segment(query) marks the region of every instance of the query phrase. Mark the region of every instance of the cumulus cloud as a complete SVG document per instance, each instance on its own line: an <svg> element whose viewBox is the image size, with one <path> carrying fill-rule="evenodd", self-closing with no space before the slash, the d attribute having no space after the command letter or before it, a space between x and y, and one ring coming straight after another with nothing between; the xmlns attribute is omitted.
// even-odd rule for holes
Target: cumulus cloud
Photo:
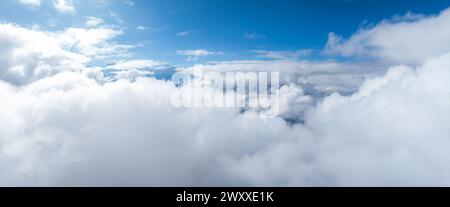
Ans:
<svg viewBox="0 0 450 207"><path fill-rule="evenodd" d="M0 58L0 78L9 82L17 84L22 84L63 71L80 70L90 59L83 55L65 50L61 45L58 38L49 34L44 32L31 30L8 24L0 24L0 42L2 46L0 50L2 54Z"/></svg>
<svg viewBox="0 0 450 207"><path fill-rule="evenodd" d="M236 178L251 185L277 185L283 183L287 185L386 186L418 186L425 185L448 186L449 182L447 163L449 163L448 154L450 126L448 126L450 105L450 90L448 83L450 76L450 55L445 55L440 58L429 60L424 66L414 69L403 66L391 68L385 76L365 82L358 92L348 98L337 94L328 97L308 113L304 126L308 129L297 139L283 143L279 143L272 148L235 160L224 160L225 169Z"/></svg>
<svg viewBox="0 0 450 207"><path fill-rule="evenodd" d="M128 47L110 41L123 32L110 28L71 28L55 32L32 30L10 24L0 24L0 100L0 182L2 186L231 186L450 186L450 124L450 55L445 52L432 58L433 52L402 56L371 56L384 59L380 64L367 62L303 61L279 58L273 60L213 62L177 69L187 73L199 67L206 71L228 72L263 71L281 72L280 117L261 119L259 110L244 110L232 108L176 108L171 105L172 93L185 91L186 87L176 87L169 81L155 79L142 69L158 67L165 64L151 60L123 60L107 66L87 67L93 59L121 55ZM409 29L426 21L434 22L446 15L446 10L441 15L427 19L421 17L409 22L399 21L380 24L372 29L405 25ZM353 41L330 35L330 50L340 51ZM425 62L416 67L401 65L384 69L384 60L388 61ZM179 55L191 56L219 55L218 53L204 50L177 51ZM124 75L112 80L108 78L107 70L122 71ZM129 72L142 74L130 76Z"/></svg>
<svg viewBox="0 0 450 207"><path fill-rule="evenodd" d="M0 121L4 127L0 132L1 160L0 181L1 185L112 186L235 185L264 186L371 185L450 185L450 172L448 154L450 128L447 124L450 120L450 86L450 54L429 61L422 67L414 69L403 66L391 68L385 76L366 81L357 93L351 96L334 95L327 97L315 107L309 107L304 123L290 126L282 118L262 119L254 112L239 113L232 109L182 109L171 107L170 94L176 89L171 83L150 78L141 78L134 82L122 81L100 84L80 73L65 72L49 78L45 78L20 88L4 83L0 84L1 97L3 101Z"/></svg>
<svg viewBox="0 0 450 207"><path fill-rule="evenodd" d="M198 64L193 66L179 69L191 73L197 68L200 68L206 72L213 71L224 73L227 72L280 72L282 85L286 85L293 84L301 86L306 93L315 97L319 97L324 95L328 95L334 92L338 92L342 94L353 94L366 79L382 75L387 69L382 65L378 65L374 63L354 62L316 61L273 60L244 60L242 61L230 61L212 62L205 64Z"/></svg>
<svg viewBox="0 0 450 207"><path fill-rule="evenodd" d="M123 34L122 30L110 28L92 28L88 29L80 28L69 28L61 32L57 32L56 34L61 45L72 50L94 59L101 60L111 58L115 58L119 57L121 58L130 56L130 49L140 46L138 45L133 45L119 44L112 41L114 38Z"/></svg>
<svg viewBox="0 0 450 207"><path fill-rule="evenodd" d="M88 63L94 60L100 60L109 59L117 57L126 57L130 55L129 49L136 46L117 44L110 41L115 37L122 34L122 31L109 28L94 28L90 29L78 28L69 28L63 31L49 32L36 30L32 30L15 25L9 24L0 24L0 38L2 57L0 57L0 78L8 82L21 85L64 71L72 71L85 69Z"/></svg>
<svg viewBox="0 0 450 207"><path fill-rule="evenodd" d="M328 52L332 54L339 54L345 56L352 56L373 58L395 64L411 64L416 65L421 64L429 58L443 54L450 50L450 10L448 9L435 16L430 16L414 15L410 13L403 16L397 16L390 20L386 20L373 27L362 29L347 39L330 32L327 48Z"/></svg>

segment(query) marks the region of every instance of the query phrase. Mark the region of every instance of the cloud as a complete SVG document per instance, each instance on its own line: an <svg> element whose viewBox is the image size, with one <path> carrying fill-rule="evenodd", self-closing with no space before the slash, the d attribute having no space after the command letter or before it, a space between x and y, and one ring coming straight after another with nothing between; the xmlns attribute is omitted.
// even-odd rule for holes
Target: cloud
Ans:
<svg viewBox="0 0 450 207"><path fill-rule="evenodd" d="M110 28L92 28L88 29L80 28L69 28L56 34L61 44L65 47L89 57L97 60L101 60L114 58L121 57L127 57L131 55L129 50L140 45L127 45L110 42L110 40L118 36L123 34L123 31Z"/></svg>
<svg viewBox="0 0 450 207"><path fill-rule="evenodd" d="M289 125L281 118L261 119L256 112L237 113L234 109L178 109L171 106L170 95L176 88L169 82L146 78L138 79L134 82L122 81L101 84L78 72L65 72L49 78L45 78L20 88L4 83L0 84L0 97L3 101L0 122L3 126L0 132L0 184L6 186L16 185L61 186L184 186L236 185L243 186L295 186L436 185L443 186L450 185L450 168L443 164L449 162L448 146L450 106L449 102L450 54L431 60L417 70L403 66L392 68L385 76L365 82L358 92L351 96L332 95L307 110L305 124ZM298 94L294 86L283 94ZM297 100L288 103L299 104Z"/></svg>
<svg viewBox="0 0 450 207"><path fill-rule="evenodd" d="M447 114L450 110L449 98L450 90L447 83L450 77L450 55L445 55L439 58L430 60L422 67L414 69L403 66L391 68L385 76L365 82L358 92L349 97L342 96L335 94L324 99L318 106L308 113L303 130L298 139L273 145L275 147L238 159L224 160L224 167L234 179L238 179L237 183L246 183L259 186L276 186L282 184L296 186L300 185L313 186L448 186L450 181L447 173L450 169L442 164L449 162L447 148L449 144L448 139L450 128L447 124L450 118Z"/></svg>
<svg viewBox="0 0 450 207"><path fill-rule="evenodd" d="M53 5L56 10L62 13L73 13L75 12L75 8L73 5L73 4L72 0L53 0ZM42 4L43 0L17 0L17 2L23 5L30 7L38 7Z"/></svg>
<svg viewBox="0 0 450 207"><path fill-rule="evenodd" d="M303 56L309 55L312 51L310 50L304 49L306 50L288 51L279 51L259 50L253 50L252 52L257 54L257 57L267 58L272 59L297 59Z"/></svg>
<svg viewBox="0 0 450 207"><path fill-rule="evenodd" d="M220 52L211 51L200 49L196 50L179 50L178 49L177 54L187 56L202 56L217 55L221 55L224 53Z"/></svg>
<svg viewBox="0 0 450 207"><path fill-rule="evenodd" d="M186 56L188 56L188 61L194 61L198 59L200 57L218 55L224 55L224 53L222 52L214 51L210 51L202 49L199 49L195 50L179 50L175 52L179 55Z"/></svg>
<svg viewBox="0 0 450 207"><path fill-rule="evenodd" d="M144 26L139 26L135 28L137 29L135 30L142 31L149 29L148 28Z"/></svg>
<svg viewBox="0 0 450 207"><path fill-rule="evenodd" d="M110 17L112 17L117 23L122 24L124 23L124 21L120 16L120 15L114 12L110 12Z"/></svg>
<svg viewBox="0 0 450 207"><path fill-rule="evenodd" d="M103 60L112 59L118 57L126 57L130 55L129 49L137 46L131 45L123 45L110 42L111 39L122 34L122 31L108 28L87 29L79 28L69 28L63 31L50 32L27 29L16 25L8 24L0 24L0 42L2 46L0 50L2 54L0 58L0 79L19 85L24 84L64 71L83 70L87 64L95 60Z"/></svg>
<svg viewBox="0 0 450 207"><path fill-rule="evenodd" d="M0 89L2 98L7 98L15 103L19 101L22 106L2 102L12 110L9 115L20 115L13 121L9 121L8 130L2 130L0 137L2 145L0 164L2 168L0 181L1 185L87 185L91 186L122 185L177 185L193 183L205 183L214 168L208 168L207 163L217 167L217 159L222 152L243 153L262 145L258 142L271 138L268 135L276 132L269 129L278 126L283 127L283 122L275 121L276 126L272 126L255 116L242 117L230 125L228 129L240 128L245 130L230 139L220 132L206 127L205 122L215 128L222 124L218 121L230 121L235 119L235 113L207 111L201 113L173 109L170 104L170 94L175 88L169 83L152 79L140 79L133 83L122 81L101 85L90 79L75 73L65 73L36 82L21 89L15 89L10 86L2 84ZM260 123L259 128L266 126L265 133L257 132L263 137L246 137L254 132L239 125L253 120ZM33 115L25 123L23 119L25 114ZM22 137L21 131L32 130ZM199 169L199 173L191 173L195 169ZM238 143L247 145L236 147ZM7 120L1 119L2 125ZM197 132L199 126L203 129Z"/></svg>
<svg viewBox="0 0 450 207"><path fill-rule="evenodd" d="M266 36L263 34L261 34L253 32L248 32L244 34L244 38L249 40L264 39Z"/></svg>
<svg viewBox="0 0 450 207"><path fill-rule="evenodd" d="M177 36L178 37L182 37L187 36L193 33L193 31L185 31L177 33L176 37Z"/></svg>
<svg viewBox="0 0 450 207"><path fill-rule="evenodd" d="M113 69L136 73L142 68L158 66L159 62L151 60L122 60L108 66L88 67L93 59L123 55L132 46L118 44L110 41L124 31L108 28L69 28L55 32L33 30L10 24L0 24L0 108L0 186L450 186L450 124L450 50L429 58L435 52L402 56L388 55L380 56L373 50L363 55L383 60L366 62L306 61L287 59L266 51L271 60L251 60L214 62L177 69L188 72L200 67L206 71L275 71L281 73L281 116L270 119L262 119L258 110L244 110L232 108L176 108L171 105L171 95L175 92L188 93L188 88L174 86L171 82L141 75L125 74L113 80L108 79L106 71ZM412 26L441 19L446 10L439 16L399 23L385 23L397 31L399 25L409 25L402 28L421 36L421 30L414 30ZM348 40L331 35L329 49L342 52L360 32ZM179 50L177 54L192 57L219 55L224 53L204 50ZM384 69L386 60L392 61L425 62L416 67L401 65ZM393 38L393 46L404 40ZM200 91L211 86L198 86Z"/></svg>
<svg viewBox="0 0 450 207"><path fill-rule="evenodd" d="M134 6L134 1L128 0L123 0L122 2L130 6Z"/></svg>
<svg viewBox="0 0 450 207"><path fill-rule="evenodd" d="M132 60L124 61L126 60L121 60L115 63L102 68L101 69L104 78L99 81L102 82L110 82L120 80L128 80L133 82L140 78L145 78L152 77L165 80L170 80L172 75L174 71L173 67L165 63L152 60L143 59L139 60Z"/></svg>
<svg viewBox="0 0 450 207"><path fill-rule="evenodd" d="M373 63L355 62L316 61L296 60L242 60L240 61L223 61L200 64L180 69L181 70L192 73L195 68L200 68L206 72L213 71L224 73L229 72L280 72L281 84L286 85L292 84L300 86L306 93L315 97L321 97L336 92L343 94L351 94L357 91L358 87L367 79L383 75L387 69L385 66Z"/></svg>
<svg viewBox="0 0 450 207"><path fill-rule="evenodd" d="M25 5L25 6L36 7L41 5L42 1L43 0L18 0L19 3Z"/></svg>
<svg viewBox="0 0 450 207"><path fill-rule="evenodd" d="M90 60L87 56L77 53L68 51L63 48L58 37L39 31L30 30L9 24L0 24L0 40L1 46L0 50L2 54L0 58L0 79L16 84L23 84L63 71L70 71L80 69Z"/></svg>
<svg viewBox="0 0 450 207"><path fill-rule="evenodd" d="M72 0L54 0L54 8L58 11L64 13L71 13L75 12L75 6L74 8Z"/></svg>
<svg viewBox="0 0 450 207"><path fill-rule="evenodd" d="M112 65L106 67L106 69L128 70L137 69L142 69L152 67L160 66L164 64L160 62L152 60L132 60L130 61L120 61Z"/></svg>
<svg viewBox="0 0 450 207"><path fill-rule="evenodd" d="M397 16L390 20L385 20L373 27L362 29L347 39L339 36L330 32L327 48L329 54L338 54L347 57L353 56L367 58L373 58L395 64L411 64L415 65L422 64L426 59L440 55L450 50L450 29L450 10L443 10L439 15L432 16L414 15L410 13L403 16Z"/></svg>
<svg viewBox="0 0 450 207"><path fill-rule="evenodd" d="M89 27L95 27L100 25L104 23L104 20L100 18L94 17L88 16L90 17L86 17L86 26Z"/></svg>

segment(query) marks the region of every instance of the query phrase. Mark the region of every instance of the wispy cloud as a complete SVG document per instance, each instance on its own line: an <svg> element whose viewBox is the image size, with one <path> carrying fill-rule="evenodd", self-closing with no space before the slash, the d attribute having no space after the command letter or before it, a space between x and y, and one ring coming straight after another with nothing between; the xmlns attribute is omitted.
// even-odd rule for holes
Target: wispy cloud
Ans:
<svg viewBox="0 0 450 207"><path fill-rule="evenodd" d="M142 69L147 68L155 67L164 64L164 63L152 60L137 60L123 61L123 60L111 65L106 67L106 69L126 70Z"/></svg>
<svg viewBox="0 0 450 207"><path fill-rule="evenodd" d="M175 35L178 37L182 37L187 36L193 33L193 31L190 30L186 31L180 32Z"/></svg>
<svg viewBox="0 0 450 207"><path fill-rule="evenodd" d="M290 51L290 50L281 51L261 50L253 50L252 52L257 54L257 58L258 57L273 59L297 59L303 56L306 56L312 53L312 50L307 49L303 49L303 50Z"/></svg>
<svg viewBox="0 0 450 207"><path fill-rule="evenodd" d="M100 18L89 16L90 17L86 17L86 26L89 27L95 27L99 25L104 23L104 20Z"/></svg>
<svg viewBox="0 0 450 207"><path fill-rule="evenodd" d="M119 14L114 12L110 12L110 17L112 17L117 23L122 24L124 23L124 21Z"/></svg>
<svg viewBox="0 0 450 207"><path fill-rule="evenodd" d="M135 28L137 29L135 30L142 31L149 29L148 28L144 26L139 26Z"/></svg>
<svg viewBox="0 0 450 207"><path fill-rule="evenodd" d="M218 55L223 55L224 53L222 52L210 51L202 49L197 49L199 50L179 50L178 49L177 54L187 56L201 56Z"/></svg>
<svg viewBox="0 0 450 207"><path fill-rule="evenodd" d="M248 32L244 34L244 38L250 40L260 39L264 39L266 36L264 34L260 34L255 32Z"/></svg>
<svg viewBox="0 0 450 207"><path fill-rule="evenodd" d="M135 2L134 4L134 1L130 0L123 0L123 4L124 3L130 6L134 6Z"/></svg>
<svg viewBox="0 0 450 207"><path fill-rule="evenodd" d="M18 0L19 3L24 5L27 6L33 7L40 6L42 2L42 0Z"/></svg>
<svg viewBox="0 0 450 207"><path fill-rule="evenodd" d="M188 56L188 61L194 61L198 60L199 57L205 56L220 55L224 55L225 53L218 51L210 51L202 49L199 49L195 50L179 50L175 52L179 55L186 56Z"/></svg>

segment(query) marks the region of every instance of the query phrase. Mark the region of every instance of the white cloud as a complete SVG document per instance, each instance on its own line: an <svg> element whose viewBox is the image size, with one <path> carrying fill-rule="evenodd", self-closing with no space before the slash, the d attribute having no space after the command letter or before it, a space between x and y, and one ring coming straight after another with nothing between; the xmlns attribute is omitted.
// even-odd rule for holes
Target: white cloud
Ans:
<svg viewBox="0 0 450 207"><path fill-rule="evenodd" d="M36 7L41 5L42 1L43 0L18 0L19 3L24 5L27 6Z"/></svg>
<svg viewBox="0 0 450 207"><path fill-rule="evenodd" d="M104 23L104 20L100 18L89 16L90 17L86 17L86 26L89 27L96 27Z"/></svg>
<svg viewBox="0 0 450 207"><path fill-rule="evenodd" d="M304 49L306 50L288 51L279 51L259 50L253 50L252 52L257 54L257 57L260 57L272 59L292 59L294 60L299 58L303 56L309 55L312 51L310 50Z"/></svg>
<svg viewBox="0 0 450 207"><path fill-rule="evenodd" d="M177 33L176 37L177 36L178 37L182 37L187 36L193 33L193 31L185 31Z"/></svg>
<svg viewBox="0 0 450 207"><path fill-rule="evenodd" d="M149 29L148 28L144 26L139 26L135 28L137 29L135 30L142 31Z"/></svg>
<svg viewBox="0 0 450 207"><path fill-rule="evenodd" d="M367 79L383 75L386 70L385 66L379 65L373 63L355 62L351 62L343 63L331 61L309 61L287 60L265 60L263 61L247 60L241 61L231 61L213 62L206 64L198 64L191 67L181 69L188 72L193 72L195 68L200 67L205 71L230 72L241 72L245 71L252 72L258 71L273 72L280 72L281 83L286 85L293 84L301 86L306 93L318 97L332 93L337 92L344 94L353 94L363 82Z"/></svg>
<svg viewBox="0 0 450 207"><path fill-rule="evenodd" d="M79 186L203 186L208 185L297 186L337 185L342 186L377 185L450 185L450 168L444 163L449 163L450 107L449 101L450 91L450 54L437 59L431 60L424 66L415 70L405 67L394 68L384 77L368 81L362 86L359 92L349 97L337 95L328 96L315 107L310 106L304 124L289 126L281 119L262 119L253 112L240 114L232 109L176 109L170 105L170 95L175 89L171 83L142 77L135 82L119 81L101 85L80 73L68 72L40 80L20 88L4 83L0 84L1 112L0 149L0 185ZM293 86L285 94L298 94Z"/></svg>
<svg viewBox="0 0 450 207"><path fill-rule="evenodd" d="M130 6L134 6L134 1L130 0L123 0L122 2Z"/></svg>
<svg viewBox="0 0 450 207"><path fill-rule="evenodd" d="M224 159L222 168L235 179L235 184L245 183L258 186L277 186L281 185L298 186L420 186L450 186L449 168L444 164L450 162L448 150L450 130L448 123L450 119L450 88L448 84L450 77L450 54L439 58L428 61L426 65L415 70L404 66L392 68L386 76L367 81L361 88L359 92L349 97L342 96L335 94L326 98L307 113L304 126L299 124L296 138L286 142L282 141L256 153L236 159Z"/></svg>
<svg viewBox="0 0 450 207"><path fill-rule="evenodd" d="M54 0L53 4L55 9L60 12L65 13L71 13L75 12L75 6L74 8L72 0Z"/></svg>
<svg viewBox="0 0 450 207"><path fill-rule="evenodd" d="M396 64L421 64L427 59L431 57L440 55L450 50L450 10L446 9L438 15L426 17L425 16L408 14L402 17L397 16L392 20L386 20L371 28L362 29L348 39L345 39L333 33L330 33L327 48L329 53L334 54L339 54L345 56L353 56L374 58Z"/></svg>
<svg viewBox="0 0 450 207"><path fill-rule="evenodd" d="M188 72L200 66L206 71L281 71L281 118L261 119L257 111L225 108L174 108L171 104L171 93L187 89L174 87L170 82L141 77L129 81L125 78L109 82L102 74L107 68L133 72L140 68L157 66L159 62L148 60L119 61L111 66L92 68L86 66L92 59L121 54L130 46L111 43L110 40L124 32L108 28L91 29L71 28L57 32L32 30L9 24L0 24L0 109L0 186L227 186L423 186L450 186L450 89L450 53L436 58L427 57L444 48L423 49L429 53L401 56L389 54L391 47L385 47L386 57L372 51L364 55L383 59L382 63L298 61L271 55L275 60L214 62L180 69ZM352 40L362 31L346 41L331 35L329 49L342 52L349 45L357 49L363 43L354 44ZM414 62L427 61L418 68L399 66L390 68L385 75L379 76L384 60ZM446 11L441 16L405 23L385 23L397 31L399 25L410 25L401 28L423 35L421 31L412 26L435 21L446 15ZM224 54L205 50L176 51L180 55L195 57ZM300 117L301 121L293 125L285 120ZM393 35L393 45L403 43ZM344 94L347 88L358 88L350 93ZM327 91L318 97L313 91ZM430 30L445 23L431 25Z"/></svg>
<svg viewBox="0 0 450 207"><path fill-rule="evenodd" d="M218 55L223 55L224 53L222 52L210 51L202 49L197 49L199 50L179 50L178 49L177 54L185 56L201 56Z"/></svg>
<svg viewBox="0 0 450 207"><path fill-rule="evenodd" d="M117 44L109 41L114 38L118 36L123 34L123 31L110 28L93 28L89 29L77 28L69 28L64 31L57 33L60 44L67 48L71 48L73 52L74 50L86 56L99 60L118 57L126 57L130 56L129 50L139 45L129 45Z"/></svg>
<svg viewBox="0 0 450 207"><path fill-rule="evenodd" d="M103 60L121 57L126 57L130 55L129 49L137 46L133 45L123 45L110 42L111 39L122 34L122 31L106 28L89 29L75 28L69 28L63 31L49 32L27 29L16 25L8 24L0 24L0 42L2 46L0 50L2 54L0 58L0 79L8 81L8 82L21 85L63 71L71 71L84 69L88 63L94 60Z"/></svg>
<svg viewBox="0 0 450 207"><path fill-rule="evenodd" d="M179 55L186 56L188 56L188 61L194 61L198 60L199 57L209 56L218 55L224 55L224 53L222 52L214 51L210 51L202 49L199 49L195 50L179 50L175 52Z"/></svg>
<svg viewBox="0 0 450 207"><path fill-rule="evenodd" d="M157 61L151 60L133 60L129 61L120 61L112 65L105 67L108 69L125 70L142 69L154 67L162 65L163 63Z"/></svg>
<svg viewBox="0 0 450 207"><path fill-rule="evenodd" d="M44 32L30 30L9 24L0 24L0 40L1 46L0 50L2 55L0 58L0 79L8 81L17 84L22 84L63 71L69 70L69 71L82 69L90 59L84 55L67 51L60 45L58 37L49 34Z"/></svg>
<svg viewBox="0 0 450 207"><path fill-rule="evenodd" d="M244 34L244 38L250 40L261 39L265 38L265 35L263 34L261 34L253 32L248 32Z"/></svg>

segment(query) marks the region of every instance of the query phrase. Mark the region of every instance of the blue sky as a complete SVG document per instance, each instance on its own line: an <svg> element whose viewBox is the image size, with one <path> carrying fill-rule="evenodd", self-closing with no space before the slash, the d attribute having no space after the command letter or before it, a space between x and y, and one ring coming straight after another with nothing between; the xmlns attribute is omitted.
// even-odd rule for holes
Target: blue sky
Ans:
<svg viewBox="0 0 450 207"><path fill-rule="evenodd" d="M398 0L394 1L382 0L325 0L317 1L307 0L303 1L237 0L198 0L186 1L164 0L73 0L74 12L64 13L55 11L52 1L43 1L40 6L22 6L15 0L0 1L0 19L5 22L11 22L25 26L38 25L47 30L59 30L69 27L83 27L88 16L100 18L104 20L106 24L119 26L125 33L117 37L115 41L126 44L141 44L133 52L133 58L154 59L180 65L192 64L204 61L217 60L256 59L254 50L268 50L272 51L285 50L295 51L305 49L320 50L326 45L328 32L333 32L347 38L361 27L368 27L384 19L390 18L396 15L403 15L408 12L423 14L435 14L449 6L450 1L444 0ZM188 62L185 57L176 53L180 50L197 50L199 49L210 51L217 54L197 58ZM310 58L316 58L313 54Z"/></svg>

